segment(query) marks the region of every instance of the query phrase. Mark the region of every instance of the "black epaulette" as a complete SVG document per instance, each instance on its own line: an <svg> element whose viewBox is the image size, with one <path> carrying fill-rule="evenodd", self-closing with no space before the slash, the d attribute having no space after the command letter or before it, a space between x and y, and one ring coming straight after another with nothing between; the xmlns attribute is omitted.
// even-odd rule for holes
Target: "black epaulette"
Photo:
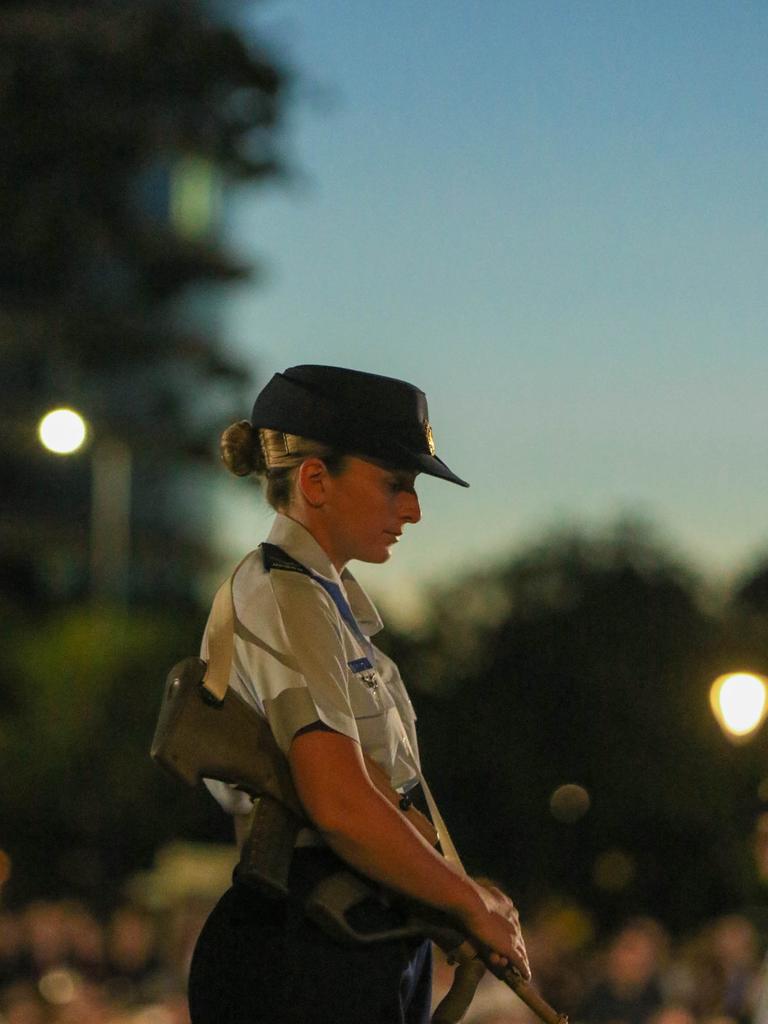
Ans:
<svg viewBox="0 0 768 1024"><path fill-rule="evenodd" d="M264 542L260 546L265 570L269 572L273 569L278 569L292 572L296 572L312 577L312 572L276 545Z"/></svg>

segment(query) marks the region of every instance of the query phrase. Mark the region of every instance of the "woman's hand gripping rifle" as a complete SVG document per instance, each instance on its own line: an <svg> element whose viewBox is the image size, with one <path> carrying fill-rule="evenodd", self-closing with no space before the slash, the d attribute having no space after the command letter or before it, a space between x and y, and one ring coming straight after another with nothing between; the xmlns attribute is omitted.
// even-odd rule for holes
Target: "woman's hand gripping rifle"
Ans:
<svg viewBox="0 0 768 1024"><path fill-rule="evenodd" d="M309 824L295 791L287 760L279 749L266 722L230 688L222 701L211 696L202 684L207 665L199 658L186 658L169 672L151 751L152 759L191 787L204 778L217 779L242 789L254 799L250 830L242 850L237 876L272 896L286 896L291 858L298 831ZM366 899L387 900L387 894L350 869L333 874L317 886L306 906L307 914L326 931L341 940L369 943L395 938L428 937L437 943L457 965L453 987L434 1013L433 1024L455 1024L464 1016L482 974L487 969L507 984L545 1024L567 1024L567 1018L550 1007L514 967L495 964L487 950L477 948L448 917L423 904L409 905L410 916L404 925L386 932L360 933L349 922L348 911ZM430 821L411 805L404 805L383 771L367 757L365 763L374 786L406 815L411 823L434 846L439 838Z"/></svg>

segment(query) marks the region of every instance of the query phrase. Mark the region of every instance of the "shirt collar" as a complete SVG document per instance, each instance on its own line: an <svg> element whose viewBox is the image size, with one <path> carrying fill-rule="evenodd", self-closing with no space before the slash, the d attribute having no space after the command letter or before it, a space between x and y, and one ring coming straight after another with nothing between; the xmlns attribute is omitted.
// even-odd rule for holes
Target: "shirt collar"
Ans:
<svg viewBox="0 0 768 1024"><path fill-rule="evenodd" d="M383 623L374 604L350 571L346 568L339 574L326 553L313 536L303 525L281 513L277 513L267 541L281 548L302 565L341 586L346 596L353 614L364 634L370 636L380 631L383 627Z"/></svg>

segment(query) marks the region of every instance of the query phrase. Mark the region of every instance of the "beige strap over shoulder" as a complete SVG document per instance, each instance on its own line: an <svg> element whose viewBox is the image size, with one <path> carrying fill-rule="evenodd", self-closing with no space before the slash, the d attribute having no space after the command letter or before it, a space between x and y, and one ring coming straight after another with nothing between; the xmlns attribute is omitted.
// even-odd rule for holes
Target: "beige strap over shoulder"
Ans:
<svg viewBox="0 0 768 1024"><path fill-rule="evenodd" d="M207 667L203 680L203 685L208 692L220 702L224 699L229 683L234 645L235 615L233 589L235 575L250 555L246 555L231 574L218 589L214 597L207 627L207 644L208 650Z"/></svg>

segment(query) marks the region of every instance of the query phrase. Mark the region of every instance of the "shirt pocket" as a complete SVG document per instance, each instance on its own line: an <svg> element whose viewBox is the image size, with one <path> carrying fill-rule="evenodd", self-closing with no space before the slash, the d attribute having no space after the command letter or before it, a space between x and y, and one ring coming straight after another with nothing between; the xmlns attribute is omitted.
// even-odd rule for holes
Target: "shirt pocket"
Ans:
<svg viewBox="0 0 768 1024"><path fill-rule="evenodd" d="M395 705L379 674L366 656L348 662L348 687L350 706L356 721L361 722L366 720L379 718Z"/></svg>

